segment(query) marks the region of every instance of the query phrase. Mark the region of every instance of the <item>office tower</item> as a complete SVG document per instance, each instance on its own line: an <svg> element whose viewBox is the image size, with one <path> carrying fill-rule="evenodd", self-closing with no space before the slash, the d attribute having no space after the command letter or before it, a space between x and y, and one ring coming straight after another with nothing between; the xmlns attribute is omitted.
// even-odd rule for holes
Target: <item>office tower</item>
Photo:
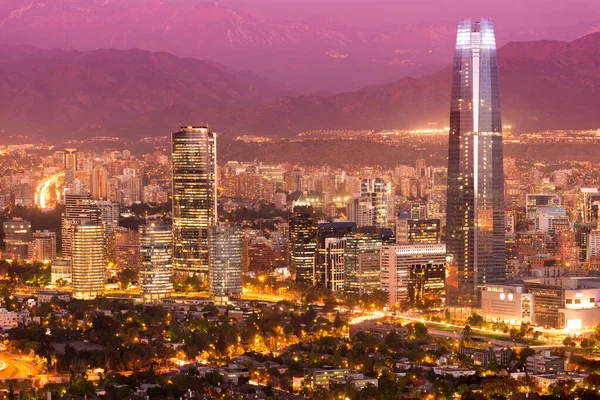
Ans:
<svg viewBox="0 0 600 400"><path fill-rule="evenodd" d="M72 225L79 221L89 221L101 223L101 214L96 202L93 201L89 193L85 194L77 194L65 193L65 208L62 214L62 226L61 230L62 234L62 258L67 259L71 258L71 247L72 241L71 237L72 231ZM102 243L104 243L104 239L103 237Z"/></svg>
<svg viewBox="0 0 600 400"><path fill-rule="evenodd" d="M28 249L32 234L31 231L31 223L19 218L14 218L3 222L3 231L5 236L4 240L5 244L5 251L9 257L24 260L28 259Z"/></svg>
<svg viewBox="0 0 600 400"><path fill-rule="evenodd" d="M77 162L78 164L77 150L72 148L69 148L64 150L64 166L65 170L72 171L74 172L77 171Z"/></svg>
<svg viewBox="0 0 600 400"><path fill-rule="evenodd" d="M145 302L155 302L170 295L173 290L171 279L172 275L172 232L170 224L163 224L156 222L149 222L139 227L140 280L142 299Z"/></svg>
<svg viewBox="0 0 600 400"><path fill-rule="evenodd" d="M173 267L176 272L197 273L205 275L208 271L208 228L216 223L217 200L216 185L216 134L209 131L208 127L185 126L172 135L173 189Z"/></svg>
<svg viewBox="0 0 600 400"><path fill-rule="evenodd" d="M113 264L117 270L122 270L126 268L137 270L139 268L140 254L140 247L138 231L128 229L124 227L118 227L109 234L107 242L107 261Z"/></svg>
<svg viewBox="0 0 600 400"><path fill-rule="evenodd" d="M447 202L447 242L449 261L446 293L448 305L463 307L478 307L481 286L504 281L506 274L504 260L504 188L501 117L497 59L493 22L487 18L480 21L461 20L458 27L453 70L450 121Z"/></svg>
<svg viewBox="0 0 600 400"><path fill-rule="evenodd" d="M598 188L579 188L576 198L576 212L575 219L582 222L590 222L597 221L600 201L600 193Z"/></svg>
<svg viewBox="0 0 600 400"><path fill-rule="evenodd" d="M101 222L86 220L82 221L75 221L71 226L71 239L72 241L71 252L72 285L74 297L80 299L94 299L104 291L105 271L104 240L104 228Z"/></svg>
<svg viewBox="0 0 600 400"><path fill-rule="evenodd" d="M344 289L345 273L344 258L346 246L346 238L353 233L356 227L355 222L332 222L330 223L319 223L318 225L316 258L315 263L315 277L314 282L318 285L326 287L332 291L341 291Z"/></svg>
<svg viewBox="0 0 600 400"><path fill-rule="evenodd" d="M108 197L108 172L104 166L96 166L92 169L91 176L91 194L93 199L102 200L106 200Z"/></svg>
<svg viewBox="0 0 600 400"><path fill-rule="evenodd" d="M444 297L444 282L446 262L446 244L395 244L382 246L380 256L380 279L381 289L388 293L389 306L402 308L411 307L430 307L442 305Z"/></svg>
<svg viewBox="0 0 600 400"><path fill-rule="evenodd" d="M289 214L289 241L290 265L292 270L296 275L296 281L307 284L314 284L315 251L317 243L318 221L316 213L314 209L308 201L301 197L294 205Z"/></svg>
<svg viewBox="0 0 600 400"><path fill-rule="evenodd" d="M553 208L560 206L561 202L560 196L557 194L526 194L526 219L532 221L537 219L539 215L540 209Z"/></svg>
<svg viewBox="0 0 600 400"><path fill-rule="evenodd" d="M373 227L384 228L388 227L390 210L391 206L391 184L380 178L362 179L357 222L358 227L375 226Z"/></svg>
<svg viewBox="0 0 600 400"><path fill-rule="evenodd" d="M438 219L413 219L398 217L396 224L396 243L402 244L415 243L440 243L441 239L441 221Z"/></svg>
<svg viewBox="0 0 600 400"><path fill-rule="evenodd" d="M578 260L581 262L585 262L587 258L588 248L588 240L591 232L596 228L596 222L587 223L576 221L574 224L575 244L578 250Z"/></svg>
<svg viewBox="0 0 600 400"><path fill-rule="evenodd" d="M381 239L378 234L354 233L346 237L346 246L344 258L345 275L344 290L346 293L355 294L361 296L380 289L380 257Z"/></svg>
<svg viewBox="0 0 600 400"><path fill-rule="evenodd" d="M47 231L48 230L40 231L38 230L33 233L33 238L29 245L29 259L33 261L47 262L55 260L56 256L56 233Z"/></svg>
<svg viewBox="0 0 600 400"><path fill-rule="evenodd" d="M211 300L219 304L226 304L230 299L240 298L242 293L242 230L238 227L213 226L208 228L209 268L208 272L209 278L209 292Z"/></svg>
<svg viewBox="0 0 600 400"><path fill-rule="evenodd" d="M104 226L105 230L105 234L107 238L114 230L118 228L119 224L120 211L120 207L119 203L107 201L97 201L96 204L100 212L102 222Z"/></svg>
<svg viewBox="0 0 600 400"><path fill-rule="evenodd" d="M416 173L418 178L423 178L428 176L427 171L426 165L426 161L423 159L417 159L416 162Z"/></svg>
<svg viewBox="0 0 600 400"><path fill-rule="evenodd" d="M107 200L111 202L122 203L122 196L121 181L118 177L108 178L107 189Z"/></svg>

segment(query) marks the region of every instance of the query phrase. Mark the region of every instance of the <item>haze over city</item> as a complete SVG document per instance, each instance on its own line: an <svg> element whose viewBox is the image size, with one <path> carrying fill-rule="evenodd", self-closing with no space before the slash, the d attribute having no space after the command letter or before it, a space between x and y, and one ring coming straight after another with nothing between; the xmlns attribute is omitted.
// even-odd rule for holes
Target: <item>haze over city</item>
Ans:
<svg viewBox="0 0 600 400"><path fill-rule="evenodd" d="M600 109L600 4L595 0L560 1L322 0L46 0L5 0L0 3L0 398L23 399L347 400L404 399L600 399Z"/></svg>

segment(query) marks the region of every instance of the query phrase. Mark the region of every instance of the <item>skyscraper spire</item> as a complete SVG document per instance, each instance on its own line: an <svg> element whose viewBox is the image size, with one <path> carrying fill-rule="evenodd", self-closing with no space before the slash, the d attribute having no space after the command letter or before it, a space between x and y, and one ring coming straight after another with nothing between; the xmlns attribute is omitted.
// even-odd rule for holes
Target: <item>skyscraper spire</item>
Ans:
<svg viewBox="0 0 600 400"><path fill-rule="evenodd" d="M504 188L502 142L498 70L493 22L487 18L480 21L461 20L458 27L453 68L450 121L448 172L447 211L447 249L450 256L446 286L448 304L452 306L471 307L479 305L479 290L485 284L505 280L504 245Z"/></svg>

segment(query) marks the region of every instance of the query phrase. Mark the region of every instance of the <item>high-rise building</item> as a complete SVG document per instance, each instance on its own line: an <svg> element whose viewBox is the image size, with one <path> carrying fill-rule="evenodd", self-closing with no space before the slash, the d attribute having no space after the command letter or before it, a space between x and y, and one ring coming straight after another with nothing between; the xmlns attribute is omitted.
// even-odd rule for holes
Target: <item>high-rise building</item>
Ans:
<svg viewBox="0 0 600 400"><path fill-rule="evenodd" d="M240 298L242 293L242 232L239 227L213 226L209 228L209 236L208 240L209 248L209 290L210 298L216 303L222 304L226 303L233 298Z"/></svg>
<svg viewBox="0 0 600 400"><path fill-rule="evenodd" d="M346 247L346 238L353 233L356 227L355 222L332 222L328 223L318 223L317 246L315 265L315 276L314 280L317 285L326 287L332 291L337 292L344 290L345 274L345 270L344 259Z"/></svg>
<svg viewBox="0 0 600 400"><path fill-rule="evenodd" d="M444 282L446 262L446 244L395 244L382 246L380 256L380 277L381 289L388 293L389 307L416 307L439 306L443 303L444 293Z"/></svg>
<svg viewBox="0 0 600 400"><path fill-rule="evenodd" d="M172 274L172 232L170 224L163 224L155 222L149 222L145 225L141 225L139 229L140 279L142 299L145 302L155 302L170 295L173 289L171 280Z"/></svg>
<svg viewBox="0 0 600 400"><path fill-rule="evenodd" d="M314 284L315 256L317 241L318 225L318 221L316 213L310 203L301 197L294 205L289 214L289 242L290 264L292 271L295 271L296 277L296 281L307 284Z"/></svg>
<svg viewBox="0 0 600 400"><path fill-rule="evenodd" d="M120 205L116 202L104 201L99 201L95 203L100 211L101 219L105 229L105 234L108 238L112 232L119 227Z"/></svg>
<svg viewBox="0 0 600 400"><path fill-rule="evenodd" d="M108 174L107 169L103 166L96 166L92 169L91 176L91 194L93 199L104 200L108 199Z"/></svg>
<svg viewBox="0 0 600 400"><path fill-rule="evenodd" d="M560 206L561 202L560 196L556 194L526 194L526 218L529 220L536 220L538 217L541 209L554 208Z"/></svg>
<svg viewBox="0 0 600 400"><path fill-rule="evenodd" d="M45 230L43 231L37 231L33 233L33 238L29 245L29 259L33 261L47 262L55 260L56 256L56 233Z"/></svg>
<svg viewBox="0 0 600 400"><path fill-rule="evenodd" d="M393 203L391 200L391 184L380 178L369 178L362 180L361 184L360 199L358 207L357 226L362 227L372 226L380 228L387 228L390 221L390 214L393 215Z"/></svg>
<svg viewBox="0 0 600 400"><path fill-rule="evenodd" d="M402 244L413 243L441 243L441 221L438 219L412 219L399 217L396 222L396 243Z"/></svg>
<svg viewBox="0 0 600 400"><path fill-rule="evenodd" d="M118 227L109 234L107 241L107 261L113 264L117 270L129 269L138 270L140 259L140 247L138 231L128 229L124 227Z"/></svg>
<svg viewBox="0 0 600 400"><path fill-rule="evenodd" d="M73 171L73 172L77 171L77 162L78 164L77 150L73 148L69 148L64 150L64 164L65 170Z"/></svg>
<svg viewBox="0 0 600 400"><path fill-rule="evenodd" d="M104 234L104 228L101 222L85 220L82 221L75 221L71 226L71 240L72 238L71 255L72 285L74 297L81 299L94 299L104 291L105 271Z"/></svg>
<svg viewBox="0 0 600 400"><path fill-rule="evenodd" d="M216 223L217 202L216 183L216 134L210 131L207 127L185 126L178 132L173 133L172 138L173 188L173 267L176 272L183 272L192 274L199 273L205 277L208 270L208 228Z"/></svg>
<svg viewBox="0 0 600 400"><path fill-rule="evenodd" d="M72 231L72 226L78 221L84 221L101 222L101 214L96 202L92 201L90 193L82 194L77 194L65 193L65 208L62 217L62 226L61 230L62 234L62 258L67 259L71 258L71 247L72 241L71 237ZM103 237L102 243L104 243L104 239Z"/></svg>
<svg viewBox="0 0 600 400"><path fill-rule="evenodd" d="M346 238L346 248L344 256L345 277L344 290L347 293L356 294L361 296L380 289L380 250L382 243L379 234L353 233Z"/></svg>
<svg viewBox="0 0 600 400"><path fill-rule="evenodd" d="M5 251L9 257L24 260L28 259L28 250L32 235L31 228L31 223L19 218L14 218L3 222L3 231L5 236L4 240L5 244Z"/></svg>
<svg viewBox="0 0 600 400"><path fill-rule="evenodd" d="M502 134L498 72L494 27L492 20L484 19L480 21L463 20L459 23L454 57L450 120L447 201L447 242L449 261L446 293L449 306L478 307L480 300L480 290L485 284L504 282L506 275L504 256L504 190Z"/></svg>

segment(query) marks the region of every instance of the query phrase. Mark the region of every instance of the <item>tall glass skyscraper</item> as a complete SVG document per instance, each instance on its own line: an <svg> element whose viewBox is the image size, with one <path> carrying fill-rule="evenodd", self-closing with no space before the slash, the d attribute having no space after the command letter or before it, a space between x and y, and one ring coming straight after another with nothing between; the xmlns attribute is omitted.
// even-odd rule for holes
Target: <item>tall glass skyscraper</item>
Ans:
<svg viewBox="0 0 600 400"><path fill-rule="evenodd" d="M317 243L318 229L318 219L315 210L307 200L301 197L295 203L289 214L289 242L290 264L292 269L296 274L296 281L307 284L314 284L315 274L315 255Z"/></svg>
<svg viewBox="0 0 600 400"><path fill-rule="evenodd" d="M447 246L449 262L446 284L447 303L452 306L471 307L479 305L480 289L484 284L505 281L504 246L504 189L501 117L497 57L493 22L487 18L480 21L461 20L458 27L453 68L450 121L447 200Z"/></svg>
<svg viewBox="0 0 600 400"><path fill-rule="evenodd" d="M105 272L104 233L104 227L101 222L86 220L76 221L71 225L71 253L72 285L74 297L80 299L94 299L104 291Z"/></svg>
<svg viewBox="0 0 600 400"><path fill-rule="evenodd" d="M208 271L208 227L215 225L216 219L217 202L216 181L216 134L212 132L205 126L183 126L179 132L173 133L172 137L173 187L173 267L175 271L192 274L199 274L205 279Z"/></svg>
<svg viewBox="0 0 600 400"><path fill-rule="evenodd" d="M232 299L239 299L242 294L242 232L241 228L233 226L211 226L209 230L208 242L209 246L209 259L210 263L209 274L209 292L211 300L218 304L225 304Z"/></svg>
<svg viewBox="0 0 600 400"><path fill-rule="evenodd" d="M171 281L172 275L172 240L171 225L154 222L149 222L145 225L139 226L140 269L140 278L142 298L144 302L156 302L163 298L168 297L174 289Z"/></svg>

